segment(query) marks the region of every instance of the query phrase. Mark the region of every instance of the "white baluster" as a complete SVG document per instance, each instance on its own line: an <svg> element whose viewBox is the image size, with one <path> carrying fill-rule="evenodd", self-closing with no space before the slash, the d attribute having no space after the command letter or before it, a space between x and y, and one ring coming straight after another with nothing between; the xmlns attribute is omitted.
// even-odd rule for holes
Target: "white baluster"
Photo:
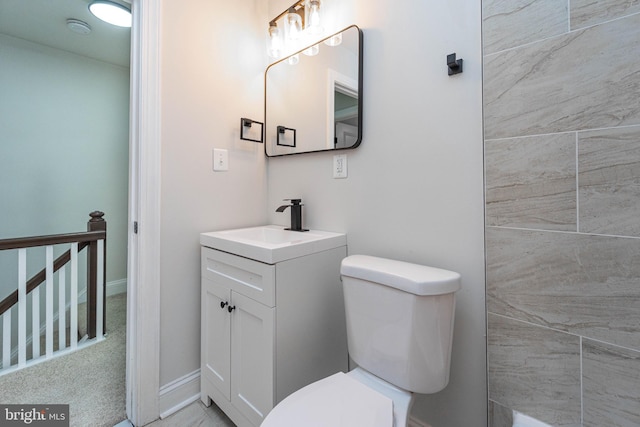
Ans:
<svg viewBox="0 0 640 427"><path fill-rule="evenodd" d="M47 246L46 249L46 331L45 329L46 337L46 357L50 357L53 353L53 318L54 288L53 265L53 246Z"/></svg>
<svg viewBox="0 0 640 427"><path fill-rule="evenodd" d="M70 348L77 348L78 322L78 296L77 292L78 288L78 243L72 243L70 250L70 329Z"/></svg>
<svg viewBox="0 0 640 427"><path fill-rule="evenodd" d="M36 287L31 293L32 297L32 359L37 359L40 355L40 288Z"/></svg>
<svg viewBox="0 0 640 427"><path fill-rule="evenodd" d="M104 240L98 240L97 255L97 297L96 299L97 303L96 316L97 314L96 325L96 336L98 341L104 339L104 331L103 318L104 308L104 259Z"/></svg>
<svg viewBox="0 0 640 427"><path fill-rule="evenodd" d="M59 334L58 339L58 349L61 350L66 347L66 277L66 264L58 272L58 326L59 326L58 330Z"/></svg>
<svg viewBox="0 0 640 427"><path fill-rule="evenodd" d="M13 307L6 311L3 315L3 369L9 368L11 364L11 314Z"/></svg>
<svg viewBox="0 0 640 427"><path fill-rule="evenodd" d="M18 365L21 367L26 364L26 340L27 330L26 323L27 304L26 281L26 249L24 248L18 250Z"/></svg>

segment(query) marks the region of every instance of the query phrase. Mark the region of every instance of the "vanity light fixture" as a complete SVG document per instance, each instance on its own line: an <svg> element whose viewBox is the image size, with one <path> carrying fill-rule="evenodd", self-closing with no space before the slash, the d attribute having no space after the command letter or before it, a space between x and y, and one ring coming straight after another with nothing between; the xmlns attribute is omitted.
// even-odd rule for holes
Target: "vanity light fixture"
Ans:
<svg viewBox="0 0 640 427"><path fill-rule="evenodd" d="M283 53L289 52L303 41L306 37L322 35L323 30L321 16L321 0L299 0L269 22L268 52L269 56L276 59L281 57ZM304 54L311 56L316 55L319 51L319 46L315 45L310 48L304 50ZM279 23L283 30L280 30Z"/></svg>
<svg viewBox="0 0 640 427"><path fill-rule="evenodd" d="M92 2L89 6L90 12L99 19L110 24L121 27L132 27L132 17L130 9L120 4L106 0L98 0Z"/></svg>

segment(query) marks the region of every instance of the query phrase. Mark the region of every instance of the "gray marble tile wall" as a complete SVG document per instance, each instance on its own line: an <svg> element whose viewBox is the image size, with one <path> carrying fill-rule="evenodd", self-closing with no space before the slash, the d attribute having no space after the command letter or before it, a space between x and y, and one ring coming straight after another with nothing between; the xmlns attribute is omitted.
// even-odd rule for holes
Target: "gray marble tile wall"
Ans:
<svg viewBox="0 0 640 427"><path fill-rule="evenodd" d="M487 225L570 231L577 231L576 200L576 169L575 164L576 138L574 134L568 133L516 138L509 138L497 140L487 140L485 144L486 218Z"/></svg>
<svg viewBox="0 0 640 427"><path fill-rule="evenodd" d="M578 133L578 158L580 211L579 216L580 232L640 237L640 125L622 128L598 130Z"/></svg>
<svg viewBox="0 0 640 427"><path fill-rule="evenodd" d="M581 418L580 385L580 337L514 320L507 317L490 314L488 318L489 331L488 336L488 357L492 362L489 366L489 391L492 399L509 408L515 408L520 412L544 421L555 426L579 426ZM509 351L504 351L504 346L508 346Z"/></svg>
<svg viewBox="0 0 640 427"><path fill-rule="evenodd" d="M483 0L484 98L487 299L488 337L489 427L511 427L514 409L554 426L640 426L640 0Z"/></svg>
<svg viewBox="0 0 640 427"><path fill-rule="evenodd" d="M608 345L604 343L584 339L582 347L583 361L583 396L585 408L584 417L584 426L588 427L611 426L640 426L640 415L638 407L640 403L640 372L638 368L640 361L640 352Z"/></svg>

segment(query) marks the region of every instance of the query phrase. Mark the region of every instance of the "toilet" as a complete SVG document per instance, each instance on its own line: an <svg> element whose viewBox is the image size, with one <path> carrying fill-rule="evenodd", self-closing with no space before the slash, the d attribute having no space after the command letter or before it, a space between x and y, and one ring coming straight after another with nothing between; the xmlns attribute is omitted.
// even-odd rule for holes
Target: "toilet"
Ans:
<svg viewBox="0 0 640 427"><path fill-rule="evenodd" d="M353 255L344 259L341 265L349 355L357 367L345 374L341 372L315 382L293 393L282 401L267 415L260 427L406 427L415 393L436 393L448 385L455 309L455 293L460 287L460 274L446 270L365 255Z"/></svg>

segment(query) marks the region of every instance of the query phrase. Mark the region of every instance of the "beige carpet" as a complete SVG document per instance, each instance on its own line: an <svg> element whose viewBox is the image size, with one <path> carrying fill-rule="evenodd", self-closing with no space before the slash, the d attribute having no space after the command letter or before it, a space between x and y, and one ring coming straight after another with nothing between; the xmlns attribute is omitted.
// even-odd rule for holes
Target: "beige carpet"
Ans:
<svg viewBox="0 0 640 427"><path fill-rule="evenodd" d="M70 404L70 427L111 427L126 419L125 404L125 356L126 334L126 293L107 297L107 336L105 340L69 355L61 357L0 377L0 404Z"/></svg>

